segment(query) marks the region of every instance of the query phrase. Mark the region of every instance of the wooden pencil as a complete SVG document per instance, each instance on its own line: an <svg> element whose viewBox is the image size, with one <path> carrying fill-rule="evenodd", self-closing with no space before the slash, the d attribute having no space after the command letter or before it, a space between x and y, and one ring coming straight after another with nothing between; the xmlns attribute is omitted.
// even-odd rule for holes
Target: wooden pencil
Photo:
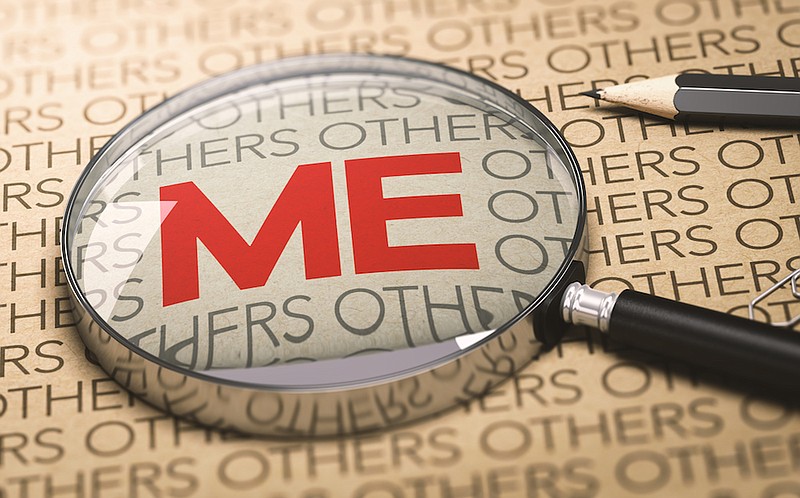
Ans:
<svg viewBox="0 0 800 498"><path fill-rule="evenodd" d="M621 105L670 119L686 119L692 117L706 119L735 118L739 120L773 120L800 119L800 78L794 78L684 73L613 86L581 93L593 98Z"/></svg>

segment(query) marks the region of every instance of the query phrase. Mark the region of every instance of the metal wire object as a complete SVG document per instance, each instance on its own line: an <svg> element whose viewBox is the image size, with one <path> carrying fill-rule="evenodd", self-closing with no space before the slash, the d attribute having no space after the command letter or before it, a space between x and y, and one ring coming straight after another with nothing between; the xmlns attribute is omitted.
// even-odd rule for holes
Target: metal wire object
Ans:
<svg viewBox="0 0 800 498"><path fill-rule="evenodd" d="M755 319L755 309L758 303L762 301L771 295L777 292L789 284L793 297L800 300L800 290L798 287L798 280L800 280L800 269L794 271L776 283L751 301L748 306L749 319ZM782 327L793 328L800 323L800 313L787 321L779 322L773 322L772 325Z"/></svg>

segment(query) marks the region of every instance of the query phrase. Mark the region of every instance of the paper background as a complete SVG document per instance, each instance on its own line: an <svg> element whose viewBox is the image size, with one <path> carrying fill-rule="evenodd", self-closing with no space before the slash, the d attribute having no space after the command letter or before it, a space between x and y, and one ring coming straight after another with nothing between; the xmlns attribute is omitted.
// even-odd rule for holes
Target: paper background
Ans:
<svg viewBox="0 0 800 498"><path fill-rule="evenodd" d="M596 334L580 332L487 397L430 421L369 436L317 442L262 441L204 430L165 416L132 399L89 362L73 328L57 240L65 198L90 155L115 131L146 108L193 83L238 66L301 53L364 51L410 56L442 62L494 79L543 110L575 146L588 183L591 257L589 281L605 289L634 288L743 315L745 303L800 263L800 135L796 129L688 127L593 103L575 93L592 87L695 68L720 73L797 75L800 68L800 1L692 0L573 2L507 0L254 2L182 0L33 1L0 3L0 175L3 187L0 228L0 496L236 496L299 497L599 496L800 497L800 420L790 403L761 399L758 392L690 367L607 343ZM775 320L800 310L785 294L762 306Z"/></svg>

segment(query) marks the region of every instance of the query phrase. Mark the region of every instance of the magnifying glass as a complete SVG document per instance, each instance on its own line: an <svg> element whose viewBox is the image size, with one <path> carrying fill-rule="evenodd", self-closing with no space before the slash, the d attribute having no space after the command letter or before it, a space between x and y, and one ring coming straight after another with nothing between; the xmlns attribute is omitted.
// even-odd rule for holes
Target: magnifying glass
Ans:
<svg viewBox="0 0 800 498"><path fill-rule="evenodd" d="M586 266L585 193L576 157L554 126L526 101L496 85L463 72L420 61L368 55L302 57L245 68L200 84L148 111L113 137L87 166L68 201L61 245L80 335L101 366L115 380L156 407L210 426L266 435L333 435L373 430L418 419L483 394L560 340L569 323L593 325L631 344L726 370L752 368L752 377L770 382L796 378L800 357L799 336L765 325L628 291L617 296L582 287Z"/></svg>

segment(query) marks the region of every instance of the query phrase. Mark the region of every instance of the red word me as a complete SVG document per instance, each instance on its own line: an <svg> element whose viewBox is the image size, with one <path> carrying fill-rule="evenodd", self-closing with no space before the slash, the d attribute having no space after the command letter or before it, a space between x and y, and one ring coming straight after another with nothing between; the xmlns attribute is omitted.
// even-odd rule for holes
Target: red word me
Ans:
<svg viewBox="0 0 800 498"><path fill-rule="evenodd" d="M331 162L299 165L267 215L252 243L248 243L200 189L192 181L160 187L162 213L161 236L163 305L167 306L199 298L198 240L204 245L241 290L265 285L287 243L297 227L301 227L306 279L341 276L341 267ZM389 246L386 224L388 220L423 218L456 217L463 215L460 194L428 195L384 198L381 179L389 177L432 174L461 173L460 153L435 153L345 160L345 169L355 274L414 270L479 269L476 247L473 243Z"/></svg>

